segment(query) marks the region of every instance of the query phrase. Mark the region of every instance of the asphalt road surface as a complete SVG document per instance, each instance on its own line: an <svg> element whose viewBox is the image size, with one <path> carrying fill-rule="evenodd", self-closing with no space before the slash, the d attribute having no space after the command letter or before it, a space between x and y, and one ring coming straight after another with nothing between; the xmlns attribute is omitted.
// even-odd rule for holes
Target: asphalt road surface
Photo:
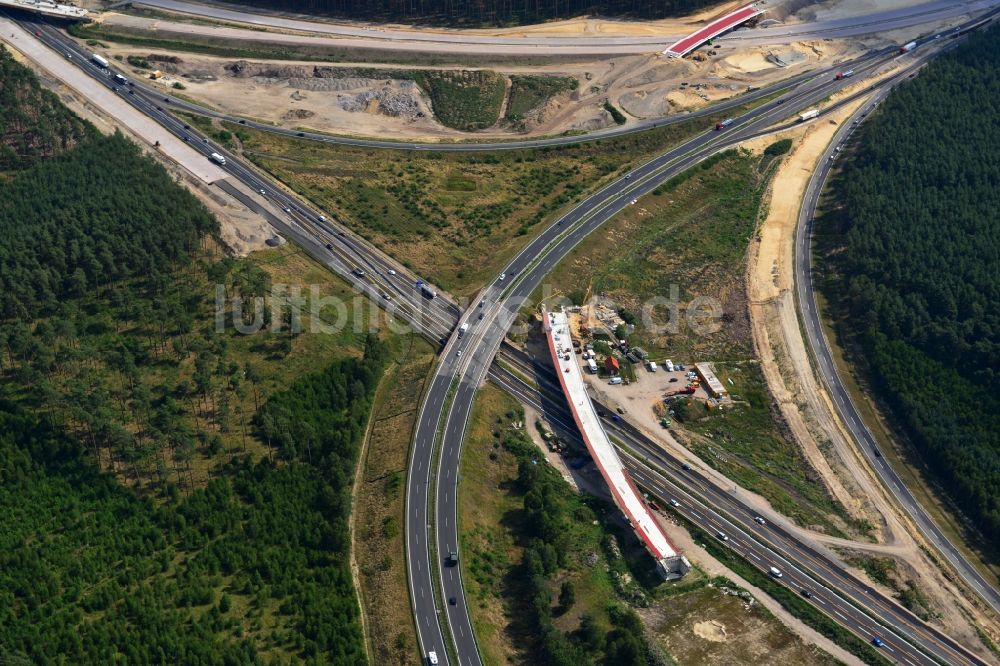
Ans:
<svg viewBox="0 0 1000 666"><path fill-rule="evenodd" d="M630 473L639 485L655 496L664 508L669 507L712 535L722 532L730 538L721 544L730 548L764 574L773 565L783 573L780 581L839 624L846 626L868 642L876 636L884 640L886 656L900 663L976 663L985 663L947 635L928 625L897 603L854 577L825 549L805 542L785 527L786 519L779 515L767 515L763 525L757 523L760 512L733 493L721 488L700 470L700 461L678 459L626 421L609 421L605 425ZM538 382L538 388L528 385L518 376L499 366L491 370L491 380L546 416L547 421L562 435L579 442L579 437L550 367L532 361L522 354L504 356L507 362ZM615 413L608 405L596 404L606 415Z"/></svg>
<svg viewBox="0 0 1000 666"><path fill-rule="evenodd" d="M488 306L470 308L465 316L478 330L461 340L454 336L448 341L438 376L448 380L428 393L440 397L426 401L420 416L420 430L435 429L446 398L451 404L442 439L443 454L436 465L428 455L426 469L420 470L423 450L414 445L413 470L408 480L408 501L415 486L422 486L423 503L407 504L407 553L411 584L415 593L422 569L430 582L440 571L440 562L457 542L457 528L453 521L458 460L467 415L461 413L470 402L517 310L511 304L529 293L530 282L540 280L573 245L635 198L654 188L656 184L721 148L720 136L728 145L832 93L830 85L822 81L782 96L790 104L779 110L776 99L737 120L725 133L706 132L683 146L632 171L630 175L594 195L547 230L544 244L537 239L511 262L506 279L485 289ZM414 278L394 262L335 224L318 221L321 213L312 209L228 154L227 173L254 191L265 190L263 195L251 197L224 178L215 184L264 216L275 226L384 307L397 312L418 331L435 340L453 330L459 308L444 298L422 299L414 287ZM223 150L177 120L145 95L118 91L131 104L181 138L187 136L193 147L204 155ZM426 585L422 596L412 595L422 646L436 650L443 663L448 663L431 583ZM42 42L58 51L73 49L77 65L110 88L115 88L106 71L89 62L89 54L56 31L41 24L25 22L27 30L40 30ZM459 639L455 645L474 650L476 659L466 660L464 651L461 663L479 663L473 635L454 628L462 619L469 621L462 596L455 596L460 602L447 608L449 625ZM435 537L439 561L429 560L428 540L421 541L420 531L434 535L434 523L427 511L433 493L437 516L445 516ZM462 591L459 569L450 567L440 580L441 589ZM486 354L456 354L478 338L476 346L493 348ZM507 288L521 269L527 271L530 279L521 281L515 290ZM421 616L419 609L428 592L432 604L428 613ZM887 57L885 53L866 56L861 64L871 64ZM584 224L563 235L563 230L586 218ZM411 520L422 506L424 523ZM399 299L385 302L386 289ZM356 275L359 265L367 269L363 277ZM450 514L441 514L441 507L452 509ZM448 480L443 488L435 480ZM551 241L553 248L541 252Z"/></svg>
<svg viewBox="0 0 1000 666"><path fill-rule="evenodd" d="M142 0L142 5L224 21L325 35L327 44L353 48L477 55L587 55L632 54L660 51L686 35L640 36L491 36L459 31L416 29L406 30L324 22L312 17L308 20L287 17L258 10L251 10L235 5L193 3L182 0ZM739 30L722 38L723 43L735 39L749 40L746 44L763 45L784 44L802 40L856 36L943 20L997 5L1000 0L978 0L959 2L952 0L934 0L917 5L850 17L753 30ZM287 39L291 41L315 42L317 38L297 35L270 35L256 31L245 36L249 39ZM188 26L189 31L219 34L228 29L209 26Z"/></svg>
<svg viewBox="0 0 1000 666"><path fill-rule="evenodd" d="M465 604L439 606L437 599L464 599L460 565L443 568L442 559L458 546L457 515L457 482L461 449L475 393L517 314L553 267L584 238L625 207L671 177L696 164L726 146L756 134L796 112L819 102L846 85L829 78L800 86L795 92L759 106L738 118L723 132L707 131L639 167L588 197L527 245L504 269L504 278L487 287L482 294L483 307L473 306L462 318L471 325L464 337L451 336L425 399L414 440L413 471L408 489L407 527L408 557L420 641L425 651L434 650L445 664L445 631L438 622L443 614L461 664L481 663ZM896 56L894 48L870 54L855 63L856 76L862 77ZM440 451L434 463L435 445L440 436Z"/></svg>
<svg viewBox="0 0 1000 666"><path fill-rule="evenodd" d="M877 442L858 411L835 366L828 340L825 335L815 297L812 268L812 232L817 203L827 178L835 162L836 152L831 152L811 177L799 216L795 242L795 275L797 304L808 342L818 363L819 371L841 416L841 421L847 426L868 462L886 487L917 524L921 532L944 556L965 582L979 594L995 611L1000 612L1000 594L995 587L997 580L988 581L948 538L914 497L896 472L881 454ZM873 110L886 95L881 93L857 112L853 120L859 120ZM834 138L834 145L841 145L848 137L854 125L845 123Z"/></svg>

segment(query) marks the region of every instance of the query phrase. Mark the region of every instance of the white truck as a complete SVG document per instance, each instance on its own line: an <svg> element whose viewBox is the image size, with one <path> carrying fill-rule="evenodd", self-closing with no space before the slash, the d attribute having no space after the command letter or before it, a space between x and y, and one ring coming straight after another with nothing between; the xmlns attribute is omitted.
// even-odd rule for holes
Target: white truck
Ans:
<svg viewBox="0 0 1000 666"><path fill-rule="evenodd" d="M673 360L667 359L664 364L667 371L668 372L673 372L675 367L672 361Z"/></svg>
<svg viewBox="0 0 1000 666"><path fill-rule="evenodd" d="M816 109L812 109L803 113L799 115L799 122L802 122L818 117L820 111Z"/></svg>
<svg viewBox="0 0 1000 666"><path fill-rule="evenodd" d="M596 374L598 371L598 367L595 360L592 358L587 358L587 368L592 374Z"/></svg>
<svg viewBox="0 0 1000 666"><path fill-rule="evenodd" d="M656 372L657 370L657 365L655 361L649 361L648 364L648 368L650 372Z"/></svg>
<svg viewBox="0 0 1000 666"><path fill-rule="evenodd" d="M458 337L461 339L467 331L470 325L466 322L461 325L458 330Z"/></svg>
<svg viewBox="0 0 1000 666"><path fill-rule="evenodd" d="M210 159L220 165L225 166L227 162L226 163L226 158L222 155L218 153L213 152L210 157Z"/></svg>
<svg viewBox="0 0 1000 666"><path fill-rule="evenodd" d="M99 65L101 67L106 69L109 68L109 61L103 57L97 54L92 54L91 57L92 61Z"/></svg>

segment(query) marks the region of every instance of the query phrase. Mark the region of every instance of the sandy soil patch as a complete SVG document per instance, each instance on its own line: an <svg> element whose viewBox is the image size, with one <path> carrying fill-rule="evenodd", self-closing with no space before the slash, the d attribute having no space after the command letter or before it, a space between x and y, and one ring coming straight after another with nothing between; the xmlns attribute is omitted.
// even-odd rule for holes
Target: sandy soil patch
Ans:
<svg viewBox="0 0 1000 666"><path fill-rule="evenodd" d="M706 640L713 642L725 642L727 638L724 624L714 620L694 623L692 629L694 634Z"/></svg>
<svg viewBox="0 0 1000 666"><path fill-rule="evenodd" d="M254 118L288 128L305 128L337 134L428 141L471 136L437 123L428 97L410 81L392 78L390 69L413 69L413 64L328 63L309 61L246 61L189 53L178 55L160 50L114 44L103 52L106 56L179 57L180 63L156 63L167 75L163 90L176 81L186 86L184 94L201 103L232 114ZM697 109L744 92L748 86L760 87L861 50L854 43L822 42L771 50L754 47L738 51L726 48L702 61L663 58L656 54L595 57L582 55L578 62L534 66L512 65L496 68L504 74L527 74L575 77L580 83L576 91L560 94L516 123L504 123L472 134L478 139L543 136L574 130L594 131L614 124L603 106L606 99L626 111L630 123ZM150 19L110 14L103 18L110 25L130 26ZM386 78L364 78L350 72L351 67L386 70ZM222 31L215 38L226 41Z"/></svg>
<svg viewBox="0 0 1000 666"><path fill-rule="evenodd" d="M782 624L808 644L816 645L844 663L853 666L861 666L861 661L787 612L781 605L761 590L733 572L709 554L702 546L697 543L683 527L679 526L669 514L657 512L654 515L673 543L694 563L701 567L708 576L725 576L754 596L755 601L772 613ZM705 636L698 636L713 643L720 643L733 636L733 632L731 626L724 635L723 641L713 641ZM716 636L720 635L719 628L704 627L705 633ZM773 663L768 655L762 655L758 663ZM696 625L690 628L697 635ZM647 619L644 612L640 610L640 615Z"/></svg>
<svg viewBox="0 0 1000 666"><path fill-rule="evenodd" d="M763 137L744 145L757 152L781 136L792 137L796 143L773 181L768 216L759 230L758 240L752 245L748 270L748 287L754 340L765 379L797 444L834 496L856 517L869 519L882 546L854 546L902 558L939 617L933 621L979 653L986 655L967 618L974 617L991 632L996 630L995 619L968 605L968 596L958 589L926 555L919 546L924 545L918 534L887 495L856 450L852 439L839 422L831 401L813 373L798 322L793 289L793 254L795 226L804 189L817 161L823 157L838 126L862 100L831 116L791 130L783 135ZM814 540L833 546L842 546L839 539L810 534Z"/></svg>

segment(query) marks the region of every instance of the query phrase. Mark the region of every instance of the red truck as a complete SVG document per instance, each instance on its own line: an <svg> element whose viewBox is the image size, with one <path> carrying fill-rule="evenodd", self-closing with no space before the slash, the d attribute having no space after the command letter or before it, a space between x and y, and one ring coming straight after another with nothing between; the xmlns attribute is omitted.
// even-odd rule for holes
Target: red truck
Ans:
<svg viewBox="0 0 1000 666"><path fill-rule="evenodd" d="M847 70L842 72L838 72L835 77L835 80L842 80L852 76L854 74L854 70Z"/></svg>
<svg viewBox="0 0 1000 666"><path fill-rule="evenodd" d="M733 123L733 119L730 118L717 123L715 127L716 131L721 131Z"/></svg>

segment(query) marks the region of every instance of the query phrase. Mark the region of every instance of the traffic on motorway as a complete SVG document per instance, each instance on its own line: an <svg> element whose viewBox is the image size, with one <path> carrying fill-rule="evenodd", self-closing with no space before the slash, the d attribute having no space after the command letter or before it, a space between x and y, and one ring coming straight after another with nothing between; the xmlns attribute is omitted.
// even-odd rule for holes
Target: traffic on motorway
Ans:
<svg viewBox="0 0 1000 666"><path fill-rule="evenodd" d="M231 174L234 182L217 182L218 187L257 212L383 307L394 310L431 340L447 339L440 362L421 409L407 486L407 556L414 611L423 652L446 664L454 653L461 663L480 663L462 588L456 513L458 463L471 405L479 385L497 367L492 364L521 305L554 264L597 227L658 184L724 148L760 133L836 91L846 83L826 75L803 78L777 99L764 104L716 130L712 128L636 169L588 198L535 238L464 313L445 295L430 287L425 291L418 277L300 200L170 114L169 109L182 106L174 99L118 79L108 66L57 31L41 22L21 22L49 47L66 53L66 57ZM838 569L834 566L825 579L803 564L803 548L790 534L784 551L766 550L769 546L757 544L753 526L710 510L705 503L700 513L690 513L712 533L726 534L726 544L748 558L775 567L783 582L809 592L810 599L858 634L881 642L888 651L914 663L980 663L914 618L894 615L900 608L867 590L847 592L823 587ZM669 476L658 477L637 460L634 473L653 491L695 507L696 495L670 483L686 477L685 469L669 468ZM897 55L894 49L883 49L849 62L860 78ZM885 625L871 622L872 612L888 613ZM468 150L470 146L448 146L442 149Z"/></svg>

